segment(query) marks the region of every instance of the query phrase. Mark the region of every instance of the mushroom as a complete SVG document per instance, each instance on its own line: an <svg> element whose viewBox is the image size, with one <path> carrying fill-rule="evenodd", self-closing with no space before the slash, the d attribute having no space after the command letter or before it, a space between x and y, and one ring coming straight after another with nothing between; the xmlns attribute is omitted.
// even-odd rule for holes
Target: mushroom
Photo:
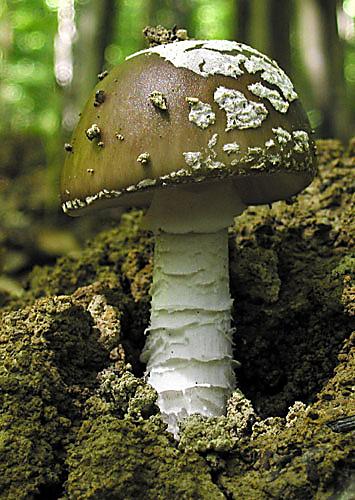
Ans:
<svg viewBox="0 0 355 500"><path fill-rule="evenodd" d="M129 56L123 64L113 69L98 86L105 94L98 118L91 95L72 138L73 152L67 156L61 179L61 193L64 211L74 216L100 208L116 206L146 206L145 226L155 232L154 270L151 291L151 316L146 343L141 358L147 364L146 379L158 391L158 403L169 430L178 436L178 421L194 413L206 416L223 415L227 399L236 385L232 344L231 309L228 269L228 228L245 207L289 199L307 186L315 175L315 148L309 123L291 81L275 62L251 47L233 41L217 40L187 40L152 47ZM88 141L86 135L95 122L106 148L98 148L95 141ZM164 95L167 109L162 112L151 104L151 95ZM117 126L126 140L117 141Z"/></svg>

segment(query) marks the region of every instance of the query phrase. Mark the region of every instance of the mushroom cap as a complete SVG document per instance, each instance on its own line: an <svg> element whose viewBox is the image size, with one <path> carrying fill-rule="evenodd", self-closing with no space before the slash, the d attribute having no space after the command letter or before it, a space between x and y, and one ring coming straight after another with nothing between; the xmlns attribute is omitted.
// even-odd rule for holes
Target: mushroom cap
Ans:
<svg viewBox="0 0 355 500"><path fill-rule="evenodd" d="M188 184L197 186L201 183L233 180L237 195L246 205L267 203L292 197L308 185L315 175L315 147L307 117L290 80L274 61L252 48L240 43L223 40L187 40L149 48L132 55L122 64L115 67L97 84L82 114L71 141L72 150L68 151L61 178L61 195L64 211L72 215L80 215L93 208L119 206L144 206L150 203L154 190Z"/></svg>

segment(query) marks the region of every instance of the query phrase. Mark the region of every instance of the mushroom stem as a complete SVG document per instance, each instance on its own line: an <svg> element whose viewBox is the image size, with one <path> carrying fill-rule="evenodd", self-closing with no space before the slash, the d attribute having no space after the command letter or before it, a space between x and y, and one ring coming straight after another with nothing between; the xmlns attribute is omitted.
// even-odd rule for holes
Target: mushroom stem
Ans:
<svg viewBox="0 0 355 500"><path fill-rule="evenodd" d="M234 364L232 346L231 310L232 304L229 288L228 245L228 227L232 222L233 216L241 212L243 207L235 195L232 184L221 186L209 186L197 192L176 189L160 195L153 202L147 217L149 225L156 233L150 326L147 330L148 336L141 360L147 363L147 381L158 391L158 404L169 431L178 436L178 422L190 415L196 413L206 416L217 416L224 413L227 400L235 386Z"/></svg>

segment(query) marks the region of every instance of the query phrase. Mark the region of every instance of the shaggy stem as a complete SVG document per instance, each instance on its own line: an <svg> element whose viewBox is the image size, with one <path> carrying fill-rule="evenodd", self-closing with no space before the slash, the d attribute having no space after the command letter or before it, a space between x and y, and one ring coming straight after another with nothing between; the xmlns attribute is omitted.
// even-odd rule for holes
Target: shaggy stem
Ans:
<svg viewBox="0 0 355 500"><path fill-rule="evenodd" d="M147 330L148 337L141 359L147 363L147 381L158 391L158 404L170 431L178 436L178 422L189 415L196 413L206 416L216 416L224 413L226 401L235 386L235 377L233 369L231 315L232 301L229 290L228 253L228 227L235 212L240 210L240 206L236 209L232 190L230 202L225 188L219 199L215 192L211 211L211 199L209 190L199 196L186 192L185 207L187 202L188 213L182 221L175 220L176 204L183 196L180 192L173 195L174 210L169 213L172 202L171 193L152 207L149 217L154 213L156 235L150 326ZM223 212L215 218L216 208Z"/></svg>

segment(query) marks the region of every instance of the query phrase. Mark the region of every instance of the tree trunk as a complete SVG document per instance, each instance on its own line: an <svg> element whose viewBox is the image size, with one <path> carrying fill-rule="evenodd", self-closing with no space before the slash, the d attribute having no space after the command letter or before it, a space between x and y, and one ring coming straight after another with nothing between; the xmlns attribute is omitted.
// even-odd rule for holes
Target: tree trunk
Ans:
<svg viewBox="0 0 355 500"><path fill-rule="evenodd" d="M83 5L78 13L77 29L78 33L78 39L74 46L74 76L71 88L71 99L72 103L76 109L81 108L85 101L89 93L97 80L97 74L102 71L105 65L105 50L112 40L115 33L115 27L117 23L117 9L115 0L103 0L99 2L92 0L87 4Z"/></svg>
<svg viewBox="0 0 355 500"><path fill-rule="evenodd" d="M117 23L117 0L103 0L99 2L102 9L102 15L99 20L98 33L97 32L98 44L98 61L97 66L99 72L104 68L105 64L105 49L114 39Z"/></svg>
<svg viewBox="0 0 355 500"><path fill-rule="evenodd" d="M270 38L269 27L267 21L269 15L270 7L270 0L263 0L261 3L260 0L250 0L251 7L250 28L249 27L250 32L249 37L250 41L250 45L264 53L268 55L270 54Z"/></svg>
<svg viewBox="0 0 355 500"><path fill-rule="evenodd" d="M324 55L327 90L327 98L323 104L324 116L323 126L324 136L346 138L348 134L349 120L348 108L346 104L346 94L344 72L344 60L343 45L339 37L337 23L337 7L340 3L339 0L317 0L320 14L320 22L322 30L322 42Z"/></svg>
<svg viewBox="0 0 355 500"><path fill-rule="evenodd" d="M338 35L336 10L337 0L298 0L298 35L301 52L301 57L305 65L307 77L310 83L311 99L320 113L320 122L317 133L322 137L334 137L347 138L350 125L350 119L346 99L345 82L343 72L343 47Z"/></svg>
<svg viewBox="0 0 355 500"><path fill-rule="evenodd" d="M270 34L270 56L275 59L288 75L292 77L291 53L290 36L290 24L292 8L293 6L290 0L270 0L270 5L268 21Z"/></svg>
<svg viewBox="0 0 355 500"><path fill-rule="evenodd" d="M265 0L261 3L260 0L240 0L235 2L236 6L236 20L234 34L236 40L250 45L274 58L287 73L291 73L290 23L292 7L291 0Z"/></svg>
<svg viewBox="0 0 355 500"><path fill-rule="evenodd" d="M237 41L248 44L249 42L249 27L251 11L250 8L250 0L235 0L236 5L236 9L237 18L235 24L234 37Z"/></svg>

